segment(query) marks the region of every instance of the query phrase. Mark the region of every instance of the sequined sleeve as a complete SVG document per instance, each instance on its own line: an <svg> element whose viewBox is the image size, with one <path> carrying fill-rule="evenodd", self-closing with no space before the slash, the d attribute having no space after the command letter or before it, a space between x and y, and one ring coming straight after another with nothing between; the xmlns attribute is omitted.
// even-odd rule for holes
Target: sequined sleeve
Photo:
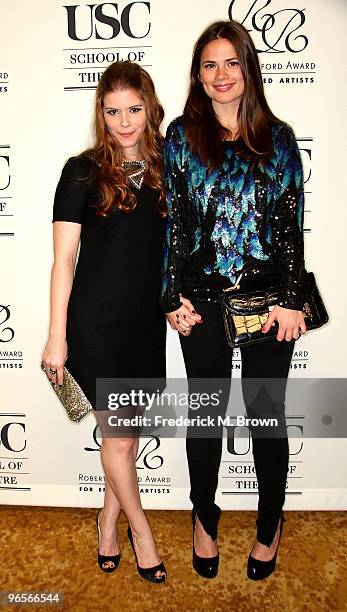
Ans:
<svg viewBox="0 0 347 612"><path fill-rule="evenodd" d="M189 255L188 241L184 210L188 205L188 193L182 166L182 135L174 120L168 128L164 144L164 150L163 154L165 174L165 185L168 211L165 242L164 247L161 306L165 312L171 312L181 307L180 296L182 288L182 273L185 257Z"/></svg>
<svg viewBox="0 0 347 612"><path fill-rule="evenodd" d="M304 199L303 178L303 172L300 154L293 131L288 126L283 126L275 140L275 149L278 156L277 180L275 206L272 212L272 249L274 259L279 267L282 279L282 288L279 305L285 308L299 310L303 308L304 276L305 272L304 259L303 220Z"/></svg>

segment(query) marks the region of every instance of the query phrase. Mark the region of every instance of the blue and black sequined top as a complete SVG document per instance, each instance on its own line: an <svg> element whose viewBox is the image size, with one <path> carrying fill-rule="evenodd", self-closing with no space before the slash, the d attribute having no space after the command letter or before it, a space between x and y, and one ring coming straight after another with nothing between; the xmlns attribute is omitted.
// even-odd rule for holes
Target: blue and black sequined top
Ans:
<svg viewBox="0 0 347 612"><path fill-rule="evenodd" d="M272 123L274 153L270 161L262 166L247 160L240 150L240 143L227 141L223 144L225 155L223 164L209 173L198 157L192 154L185 136L182 118L177 118L168 127L164 147L165 180L167 195L168 214L164 255L164 264L161 303L164 310L170 312L180 307L180 295L189 294L193 288L203 288L214 291L233 285L244 270L255 263L268 262L279 271L282 289L279 305L287 308L302 309L303 302L304 251L303 246L303 211L304 205L303 174L300 155L293 131L289 126L279 123Z"/></svg>

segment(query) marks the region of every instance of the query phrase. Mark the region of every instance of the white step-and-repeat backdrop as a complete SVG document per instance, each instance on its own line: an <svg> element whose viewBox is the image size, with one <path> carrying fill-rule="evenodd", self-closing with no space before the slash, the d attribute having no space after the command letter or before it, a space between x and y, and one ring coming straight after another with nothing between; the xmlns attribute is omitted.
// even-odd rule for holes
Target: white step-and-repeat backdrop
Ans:
<svg viewBox="0 0 347 612"><path fill-rule="evenodd" d="M100 439L92 413L78 425L70 423L39 367L48 327L50 269L52 261L52 204L55 187L65 160L85 148L90 141L91 113L95 86L103 70L111 61L128 59L139 62L151 73L166 112L165 125L181 112L186 93L192 48L198 35L212 21L231 18L242 22L249 30L258 49L267 96L275 113L294 127L304 163L306 195L305 230L307 268L315 271L331 317L330 324L298 341L289 376L299 378L344 378L346 374L346 269L345 158L346 135L343 131L347 90L345 76L346 2L342 0L195 0L164 0L103 2L82 0L2 0L0 10L0 335L0 501L5 504L53 505L91 507L102 504L103 476L100 460ZM290 440L291 453L286 508L291 509L341 509L347 506L345 443L341 438L305 438L305 404L298 423L304 436ZM190 508L184 439L142 438L137 465L143 503L146 508ZM257 504L256 483L249 440L230 428L224 446L217 500L224 509L255 509ZM185 377L177 336L168 331L168 374L173 377ZM233 375L240 376L240 357L235 354Z"/></svg>

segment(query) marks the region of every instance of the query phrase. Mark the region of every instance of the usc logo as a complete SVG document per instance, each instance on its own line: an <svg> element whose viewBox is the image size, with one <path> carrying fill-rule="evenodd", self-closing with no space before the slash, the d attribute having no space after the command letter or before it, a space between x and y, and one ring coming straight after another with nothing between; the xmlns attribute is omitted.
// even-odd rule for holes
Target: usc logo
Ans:
<svg viewBox="0 0 347 612"><path fill-rule="evenodd" d="M8 422L5 424L0 426L0 448L1 446L5 449L10 452L22 452L26 448L25 429L25 424L20 422Z"/></svg>
<svg viewBox="0 0 347 612"><path fill-rule="evenodd" d="M11 179L10 174L10 160L9 156L6 151L5 153L0 154L0 191L4 191L5 190L9 187ZM1 149L6 149L7 147L2 146Z"/></svg>
<svg viewBox="0 0 347 612"><path fill-rule="evenodd" d="M117 37L121 31L127 36L134 39L141 39L146 37L150 33L151 24L149 20L150 8L151 3L137 0L127 4L122 9L119 3L113 3L109 2L100 4L74 5L63 5L67 13L67 19L68 35L70 39L77 41L84 41L88 40L94 36L97 40L111 40ZM86 23L88 23L88 32L84 37L79 35L81 31L81 24L84 32ZM140 23L140 31L135 31L135 22ZM98 24L103 24L102 34L98 28ZM79 21L79 27L76 25Z"/></svg>

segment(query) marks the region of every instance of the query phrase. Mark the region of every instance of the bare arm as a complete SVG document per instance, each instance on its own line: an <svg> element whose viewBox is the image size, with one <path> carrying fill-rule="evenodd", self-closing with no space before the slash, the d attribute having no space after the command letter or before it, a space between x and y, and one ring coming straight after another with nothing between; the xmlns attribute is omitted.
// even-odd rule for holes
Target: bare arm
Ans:
<svg viewBox="0 0 347 612"><path fill-rule="evenodd" d="M75 266L81 230L81 224L72 222L58 221L53 224L54 260L51 277L51 310L49 336L42 358L48 378L54 383L62 384L63 380L63 369L67 356L66 329L67 309L72 287ZM50 369L57 371L57 374L51 374Z"/></svg>

